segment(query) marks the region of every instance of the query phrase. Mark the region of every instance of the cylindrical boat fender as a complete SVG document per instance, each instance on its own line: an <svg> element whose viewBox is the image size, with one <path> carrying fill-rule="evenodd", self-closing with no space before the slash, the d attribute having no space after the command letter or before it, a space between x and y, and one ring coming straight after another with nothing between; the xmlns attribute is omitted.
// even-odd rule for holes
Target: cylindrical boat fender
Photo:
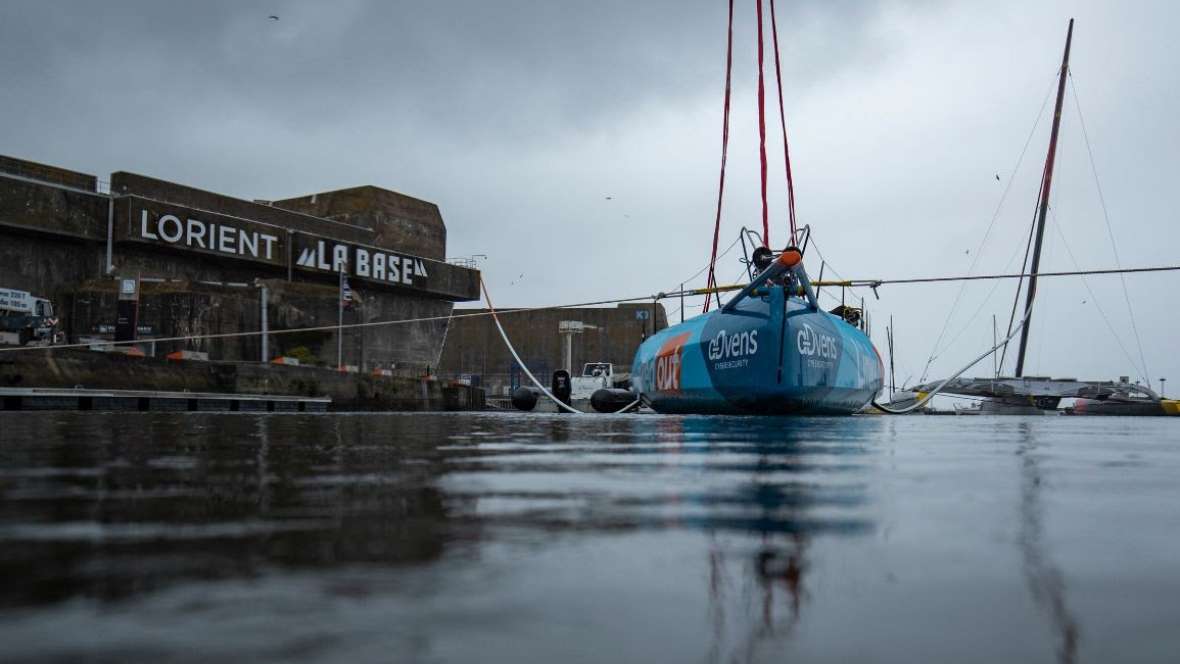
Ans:
<svg viewBox="0 0 1180 664"><path fill-rule="evenodd" d="M540 390L534 387L522 386L514 390L511 395L511 401L514 407L522 411L532 411L536 406L541 395Z"/></svg>
<svg viewBox="0 0 1180 664"><path fill-rule="evenodd" d="M595 391L591 396L591 405L594 410L601 413L614 413L635 401L638 395L628 390L615 388L602 388Z"/></svg>

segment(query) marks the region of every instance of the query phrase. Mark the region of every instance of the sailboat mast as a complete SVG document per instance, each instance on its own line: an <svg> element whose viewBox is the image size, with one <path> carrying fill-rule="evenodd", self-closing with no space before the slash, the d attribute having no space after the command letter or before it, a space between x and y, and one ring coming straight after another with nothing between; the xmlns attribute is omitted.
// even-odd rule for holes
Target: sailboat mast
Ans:
<svg viewBox="0 0 1180 664"><path fill-rule="evenodd" d="M1031 325L1031 313L1037 286L1037 277L1041 255L1043 237L1047 214L1061 118L1066 79L1068 72L1070 50L1074 20L1070 18L1058 87L1053 122L1040 199L1035 241L1025 308L1025 321L1021 331L1020 344L1015 376L1020 378L1023 374L1028 338Z"/></svg>

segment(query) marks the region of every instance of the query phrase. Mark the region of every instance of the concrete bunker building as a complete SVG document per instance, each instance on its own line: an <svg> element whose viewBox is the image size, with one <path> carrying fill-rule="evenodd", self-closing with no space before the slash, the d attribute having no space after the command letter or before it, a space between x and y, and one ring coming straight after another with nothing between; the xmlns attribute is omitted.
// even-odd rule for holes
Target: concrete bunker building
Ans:
<svg viewBox="0 0 1180 664"><path fill-rule="evenodd" d="M612 307L598 307L547 309L503 309L498 311L505 331L531 372L547 385L553 371L564 368L564 341L559 331L563 321L576 321L586 326L585 331L571 336L571 373L578 376L587 362L608 362L613 364L617 379L628 379L636 349L646 337L669 326L667 314L662 303L625 303ZM505 345L487 309L456 309L437 371L441 377L454 378L486 390L488 396L506 396L514 388L529 381Z"/></svg>
<svg viewBox="0 0 1180 664"><path fill-rule="evenodd" d="M344 313L344 324L427 318L421 322L344 329L341 340L344 363L365 372L375 369L420 373L438 367L453 303L478 299L479 271L445 262L446 228L436 204L370 185L275 201L248 201L128 172L114 172L104 192L96 176L0 155L0 287L29 291L52 300L70 342L111 339L115 324L118 278L139 278L138 336L157 357L178 350L205 352L213 360L259 361L262 350L261 335L209 338L201 336L261 331L262 287L266 287L269 331L319 329L267 336L271 356L297 356L306 362L336 367L340 270L346 270L353 303ZM192 337L183 341L152 341L171 337Z"/></svg>

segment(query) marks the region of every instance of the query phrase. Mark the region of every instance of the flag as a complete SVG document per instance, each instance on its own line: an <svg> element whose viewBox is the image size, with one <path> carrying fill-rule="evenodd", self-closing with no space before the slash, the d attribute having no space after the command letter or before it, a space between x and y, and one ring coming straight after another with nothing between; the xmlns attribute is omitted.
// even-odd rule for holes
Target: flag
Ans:
<svg viewBox="0 0 1180 664"><path fill-rule="evenodd" d="M347 308L352 308L354 302L351 288L348 281L347 276L342 275L341 280L341 297L343 306Z"/></svg>

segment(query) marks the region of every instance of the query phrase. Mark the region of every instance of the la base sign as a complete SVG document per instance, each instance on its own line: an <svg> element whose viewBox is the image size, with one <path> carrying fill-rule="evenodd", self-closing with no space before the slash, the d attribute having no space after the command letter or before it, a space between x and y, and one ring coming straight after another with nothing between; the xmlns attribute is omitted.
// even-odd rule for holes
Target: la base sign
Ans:
<svg viewBox="0 0 1180 664"><path fill-rule="evenodd" d="M351 276L384 283L411 286L423 286L429 276L424 259L374 248L309 238L297 234L295 239L298 255L296 267L319 272L339 273L343 269Z"/></svg>

